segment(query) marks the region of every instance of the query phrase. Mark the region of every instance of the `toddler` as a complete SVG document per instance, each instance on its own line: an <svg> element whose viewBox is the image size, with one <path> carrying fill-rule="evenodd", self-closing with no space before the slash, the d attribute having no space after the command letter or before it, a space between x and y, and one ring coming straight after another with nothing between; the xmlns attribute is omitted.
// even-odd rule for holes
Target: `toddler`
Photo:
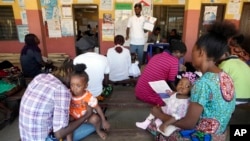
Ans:
<svg viewBox="0 0 250 141"><path fill-rule="evenodd" d="M98 100L87 90L86 89L88 84L89 78L87 74L84 70L86 69L86 65L84 64L78 64L75 66L75 70L72 75L70 79L70 88L72 92L72 97L70 107L70 120L72 120L77 119L81 117L86 113L88 106L92 107L95 111L88 119L86 122L88 122L94 125L96 129L97 134L104 140L106 139L107 135L102 129L107 130L110 128L110 124L106 120L102 110L98 104ZM67 135L67 141L71 141L72 139L72 134Z"/></svg>
<svg viewBox="0 0 250 141"><path fill-rule="evenodd" d="M178 91L174 92L167 92L170 96L169 98L165 98L164 101L166 105L161 107L162 112L164 113L173 116L169 120L163 123L160 119L155 119L155 118L151 112L144 122L136 122L137 127L145 130L151 122L153 120L155 120L156 126L158 131L163 134L163 135L168 136L175 131L175 130L179 128L170 124L172 124L178 120L184 117L186 113L188 107L190 94L191 88L193 85L195 81L199 76L196 74L192 72L181 72L176 78L178 82L176 89Z"/></svg>
<svg viewBox="0 0 250 141"><path fill-rule="evenodd" d="M136 53L131 53L131 66L129 68L129 76L133 78L136 78L140 76L141 75L141 71L140 71L138 58Z"/></svg>

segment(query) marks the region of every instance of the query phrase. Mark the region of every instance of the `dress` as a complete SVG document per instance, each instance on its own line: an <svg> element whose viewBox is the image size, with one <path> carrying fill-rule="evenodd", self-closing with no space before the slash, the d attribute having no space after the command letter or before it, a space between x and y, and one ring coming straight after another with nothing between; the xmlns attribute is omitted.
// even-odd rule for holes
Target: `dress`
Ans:
<svg viewBox="0 0 250 141"><path fill-rule="evenodd" d="M86 93L80 97L74 97L73 95L71 100L70 107L70 115L75 119L77 119L81 117L86 114L87 108L84 103L86 103L91 107L95 107L98 103L98 102L97 98L93 97L93 95L88 91L86 91Z"/></svg>
<svg viewBox="0 0 250 141"><path fill-rule="evenodd" d="M108 61L106 57L102 55L98 54L94 52L87 52L76 57L73 61L74 65L83 63L86 64L87 68L86 69L86 73L87 73L89 77L89 81L87 89L88 90L96 97L100 95L102 93L104 76L105 74L109 74L110 70L108 63Z"/></svg>
<svg viewBox="0 0 250 141"><path fill-rule="evenodd" d="M70 104L71 94L68 88L64 84L51 74L40 74L31 81L26 90L22 98L20 106L19 119L19 126L20 136L22 141L44 141L45 139L51 131L55 132L67 126L69 121L69 108Z"/></svg>
<svg viewBox="0 0 250 141"><path fill-rule="evenodd" d="M21 55L20 58L21 68L22 66L22 71L25 77L32 77L32 78L41 73L42 67L42 57L41 52L36 51L34 50L28 49L26 53L26 54Z"/></svg>
<svg viewBox="0 0 250 141"><path fill-rule="evenodd" d="M120 81L124 80L129 79L129 68L131 64L131 58L130 51L122 46L119 46L122 48L122 52L120 53L119 53L114 49L118 46L114 46L116 47L109 48L107 52L107 57L110 69L109 78L109 80L114 81Z"/></svg>
<svg viewBox="0 0 250 141"><path fill-rule="evenodd" d="M140 62L136 61L134 63L133 62L129 68L129 76L136 77L140 76L141 74L141 73L140 69L138 65L140 64L138 63Z"/></svg>
<svg viewBox="0 0 250 141"><path fill-rule="evenodd" d="M178 59L167 52L162 52L162 53L154 55L147 65L145 67L137 82L135 89L135 95L138 99L148 103L150 104L163 106L164 104L161 97L156 93L153 90L150 86L148 82L161 80L165 80L168 82L172 81L173 83L175 80L175 76L177 75L178 71Z"/></svg>
<svg viewBox="0 0 250 141"><path fill-rule="evenodd" d="M220 134L222 134L226 129L232 114L234 112L235 108L235 96L233 82L229 75L224 72L219 73L219 74L207 72L198 80L196 82L194 86L191 91L191 96L190 101L192 102L196 102L203 106L203 110L202 114L198 123L197 130L203 131L207 133Z"/></svg>
<svg viewBox="0 0 250 141"><path fill-rule="evenodd" d="M244 62L236 56L231 56L231 57L223 61L219 64L219 67L229 74L229 76L233 79L234 83L235 90L236 96L236 101L239 102L250 102L250 93L249 95L250 89L249 85L250 81L250 67Z"/></svg>
<svg viewBox="0 0 250 141"><path fill-rule="evenodd" d="M178 120L184 117L186 114L189 102L189 98L185 99L179 99L176 97L177 93L176 93L172 95L168 98L165 98L164 101L166 104L166 105L161 107L163 113L170 115L176 119L177 120ZM179 129L179 128L173 125L169 125L165 130L163 134L164 134L168 136L174 132L175 130ZM156 119L157 124L158 126L162 124L162 121L160 119Z"/></svg>

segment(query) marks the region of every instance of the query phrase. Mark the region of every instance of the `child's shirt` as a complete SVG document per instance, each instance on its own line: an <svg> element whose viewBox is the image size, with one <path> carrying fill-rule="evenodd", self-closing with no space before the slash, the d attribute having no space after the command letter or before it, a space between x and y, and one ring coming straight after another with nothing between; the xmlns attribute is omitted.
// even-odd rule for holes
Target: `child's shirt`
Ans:
<svg viewBox="0 0 250 141"><path fill-rule="evenodd" d="M80 97L76 97L72 96L70 107L70 115L75 119L77 119L81 117L85 114L87 110L87 106L83 103L87 103L90 107L95 107L98 103L98 102L97 98L92 95L89 91L85 91L87 92Z"/></svg>

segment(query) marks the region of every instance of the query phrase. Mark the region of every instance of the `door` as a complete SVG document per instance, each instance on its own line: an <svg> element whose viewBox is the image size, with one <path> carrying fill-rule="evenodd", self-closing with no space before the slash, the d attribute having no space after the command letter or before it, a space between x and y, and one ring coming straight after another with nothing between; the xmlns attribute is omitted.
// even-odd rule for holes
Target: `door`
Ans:
<svg viewBox="0 0 250 141"><path fill-rule="evenodd" d="M201 9L199 24L199 31L198 36L200 36L206 32L206 30L207 26L213 22L214 21L222 22L224 20L225 10L225 5L223 4L202 4Z"/></svg>
<svg viewBox="0 0 250 141"><path fill-rule="evenodd" d="M86 36L91 36L91 38L87 38L95 41L95 46L97 47L99 46L98 25L99 18L98 17L98 5L90 4L76 4L74 5L73 6L74 23L75 35L75 41L77 41L81 38L83 38ZM75 48L76 52L77 55L81 54L82 51L77 48L76 49Z"/></svg>
<svg viewBox="0 0 250 141"><path fill-rule="evenodd" d="M249 27L250 23L250 3L244 3L240 22L240 27L239 29L241 33L245 36L246 36L250 37L250 25Z"/></svg>

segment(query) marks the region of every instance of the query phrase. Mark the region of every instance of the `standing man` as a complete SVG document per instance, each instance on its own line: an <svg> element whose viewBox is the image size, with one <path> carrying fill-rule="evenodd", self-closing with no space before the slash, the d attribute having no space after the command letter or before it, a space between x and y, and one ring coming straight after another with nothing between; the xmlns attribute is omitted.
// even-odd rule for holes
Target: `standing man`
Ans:
<svg viewBox="0 0 250 141"><path fill-rule="evenodd" d="M145 34L147 31L143 29L143 24L145 20L145 18L142 14L141 16L142 7L141 3L136 3L134 6L135 15L129 18L126 31L126 39L127 41L130 37L130 52L133 53L137 53L138 55L139 60L139 64L142 65L143 61L143 53L145 41Z"/></svg>

